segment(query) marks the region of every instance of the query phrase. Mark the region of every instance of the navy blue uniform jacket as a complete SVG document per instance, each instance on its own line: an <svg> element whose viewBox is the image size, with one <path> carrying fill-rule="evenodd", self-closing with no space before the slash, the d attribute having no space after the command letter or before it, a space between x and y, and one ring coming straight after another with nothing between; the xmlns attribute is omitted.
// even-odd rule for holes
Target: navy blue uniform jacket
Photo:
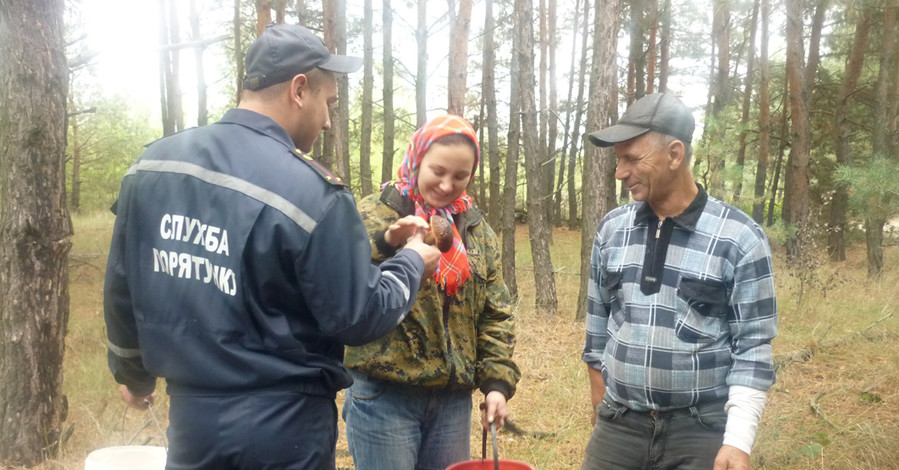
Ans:
<svg viewBox="0 0 899 470"><path fill-rule="evenodd" d="M150 145L123 179L107 266L104 299L109 365L115 379L140 397L154 391L157 376L166 379L169 393L235 393L276 388L330 397L353 382L342 364L344 345L362 345L393 330L412 306L425 267L419 254L402 249L390 262L372 266L370 242L350 192L334 177L296 149L286 131L270 118L248 110L232 109L219 122L164 138Z"/></svg>

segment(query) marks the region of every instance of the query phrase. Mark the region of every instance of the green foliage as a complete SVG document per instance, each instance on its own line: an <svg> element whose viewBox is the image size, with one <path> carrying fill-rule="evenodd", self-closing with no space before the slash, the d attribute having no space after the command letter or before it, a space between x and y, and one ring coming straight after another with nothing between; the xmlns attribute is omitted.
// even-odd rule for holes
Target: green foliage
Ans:
<svg viewBox="0 0 899 470"><path fill-rule="evenodd" d="M160 136L161 131L151 128L147 114L134 109L125 97L117 96L109 97L97 96L91 102L96 112L79 115L77 141L72 136L70 123L67 151L67 190L71 201L72 175L72 162L75 146L80 147L81 165L81 192L80 211L105 210L116 200L122 178L127 170L140 154L145 146Z"/></svg>
<svg viewBox="0 0 899 470"><path fill-rule="evenodd" d="M884 220L888 220L899 213L899 180L895 176L899 171L899 162L884 158L875 157L864 165L851 166L843 165L838 167L836 173L836 183L850 187L850 209L861 217Z"/></svg>
<svg viewBox="0 0 899 470"><path fill-rule="evenodd" d="M876 393L867 391L860 393L859 400L861 403L872 404L882 404L883 400L882 396Z"/></svg>

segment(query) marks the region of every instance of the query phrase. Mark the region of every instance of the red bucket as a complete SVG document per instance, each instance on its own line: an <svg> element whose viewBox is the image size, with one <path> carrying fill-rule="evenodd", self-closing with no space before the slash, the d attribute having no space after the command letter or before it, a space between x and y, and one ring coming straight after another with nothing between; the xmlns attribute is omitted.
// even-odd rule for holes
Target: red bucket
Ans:
<svg viewBox="0 0 899 470"><path fill-rule="evenodd" d="M536 470L528 464L518 461L498 459L498 455L495 424L491 423L491 431L494 459L487 459L486 451L487 443L487 433L486 428L483 433L482 459L478 460L471 460L450 465L446 470Z"/></svg>
<svg viewBox="0 0 899 470"><path fill-rule="evenodd" d="M494 460L469 460L471 461L462 462L451 465L445 470L495 470L496 466ZM498 468L501 470L535 470L532 466L522 462L509 460L500 459L498 462Z"/></svg>

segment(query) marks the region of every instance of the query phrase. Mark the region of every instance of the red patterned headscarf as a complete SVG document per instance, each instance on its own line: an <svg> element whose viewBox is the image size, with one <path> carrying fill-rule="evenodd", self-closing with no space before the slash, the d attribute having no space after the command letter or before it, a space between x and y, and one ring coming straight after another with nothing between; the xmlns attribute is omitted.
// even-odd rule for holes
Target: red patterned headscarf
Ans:
<svg viewBox="0 0 899 470"><path fill-rule="evenodd" d="M455 295L458 289L471 276L466 251L452 215L461 213L472 207L473 201L466 191L445 207L431 207L425 202L418 189L418 175L421 161L432 144L438 139L445 136L459 134L469 137L476 147L475 158L471 178L474 179L474 168L478 166L479 152L478 140L472 125L462 117L451 115L443 115L433 119L415 132L398 171L396 180L386 184L393 184L401 194L415 202L415 214L429 221L432 216L446 217L452 224L453 232L453 247L447 252L442 254L434 277L439 287L448 295Z"/></svg>

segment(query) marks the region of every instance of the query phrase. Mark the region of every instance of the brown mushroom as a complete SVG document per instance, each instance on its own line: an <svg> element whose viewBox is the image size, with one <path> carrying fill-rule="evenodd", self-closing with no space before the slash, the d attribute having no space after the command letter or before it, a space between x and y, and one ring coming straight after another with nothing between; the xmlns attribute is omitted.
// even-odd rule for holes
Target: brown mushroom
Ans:
<svg viewBox="0 0 899 470"><path fill-rule="evenodd" d="M435 215L430 218L430 230L425 236L425 243L436 246L441 252L446 253L451 249L453 241L453 232L451 222L447 219L441 216Z"/></svg>

